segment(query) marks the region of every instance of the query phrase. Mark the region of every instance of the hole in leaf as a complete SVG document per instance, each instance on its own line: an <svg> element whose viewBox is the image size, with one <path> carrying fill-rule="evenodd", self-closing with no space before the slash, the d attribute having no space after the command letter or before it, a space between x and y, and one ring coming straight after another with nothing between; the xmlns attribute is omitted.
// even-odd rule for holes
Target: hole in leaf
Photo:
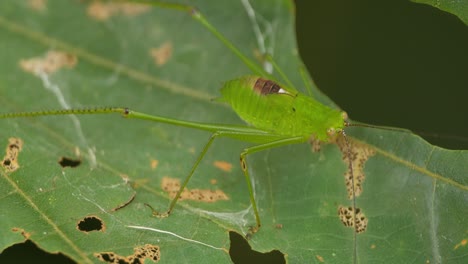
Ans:
<svg viewBox="0 0 468 264"><path fill-rule="evenodd" d="M273 264L280 263L286 263L285 257L283 253L278 250L273 250L266 253L262 253L251 249L251 247L246 239L241 235L235 232L231 231L229 232L230 240L230 246L229 253L232 261L236 264L243 263L241 264L254 263L269 263Z"/></svg>
<svg viewBox="0 0 468 264"><path fill-rule="evenodd" d="M15 244L5 249L0 255L0 263L48 263L52 264L56 263L65 264L71 263L70 264L76 263L73 260L66 256L61 253L56 254L52 254L41 249L34 243L29 240L24 241L26 242Z"/></svg>
<svg viewBox="0 0 468 264"><path fill-rule="evenodd" d="M1 163L1 165L5 170L9 172L13 172L19 168L20 166L18 162L18 156L22 149L23 142L20 138L9 138L9 143L6 148L5 153L6 153Z"/></svg>
<svg viewBox="0 0 468 264"><path fill-rule="evenodd" d="M61 157L59 161L57 162L59 163L61 167L66 168L64 167L69 167L73 168L79 166L81 164L81 160L79 159L74 159L66 157Z"/></svg>
<svg viewBox="0 0 468 264"><path fill-rule="evenodd" d="M87 216L79 222L77 226L78 230L85 232L98 231L104 231L105 229L105 227L101 219L95 216Z"/></svg>
<svg viewBox="0 0 468 264"><path fill-rule="evenodd" d="M159 246L155 245L147 244L143 246L138 246L134 248L134 252L132 255L124 256L119 255L113 252L106 252L96 253L93 255L103 262L112 263L125 264L148 263L154 263L159 262L160 258L161 258ZM146 261L148 258L150 261Z"/></svg>

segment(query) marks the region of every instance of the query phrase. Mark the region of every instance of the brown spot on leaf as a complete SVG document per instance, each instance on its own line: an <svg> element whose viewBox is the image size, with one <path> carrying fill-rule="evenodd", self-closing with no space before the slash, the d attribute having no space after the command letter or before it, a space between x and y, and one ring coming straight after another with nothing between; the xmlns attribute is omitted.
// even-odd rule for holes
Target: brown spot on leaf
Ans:
<svg viewBox="0 0 468 264"><path fill-rule="evenodd" d="M150 162L150 166L152 170L154 170L158 167L159 161L155 159L151 159Z"/></svg>
<svg viewBox="0 0 468 264"><path fill-rule="evenodd" d="M96 253L93 255L103 262L115 264L123 264L146 263L146 259L153 261L155 263L159 261L161 256L160 250L159 246L149 244L145 244L144 246L135 247L133 255L125 256L121 256L113 252L106 252Z"/></svg>
<svg viewBox="0 0 468 264"><path fill-rule="evenodd" d="M276 225L275 223L275 228L278 229L283 229L283 224L277 223Z"/></svg>
<svg viewBox="0 0 468 264"><path fill-rule="evenodd" d="M455 244L454 250L458 249L459 247L463 247L467 245L468 244L468 240L466 239L462 239L464 240L460 240L462 241L456 245Z"/></svg>
<svg viewBox="0 0 468 264"><path fill-rule="evenodd" d="M73 54L57 51L52 50L47 52L44 57L35 57L28 59L21 60L19 63L21 69L32 74L37 75L41 73L50 74L55 72L63 68L72 68L76 65L77 61L77 57Z"/></svg>
<svg viewBox="0 0 468 264"><path fill-rule="evenodd" d="M20 232L21 234L25 239L26 240L28 240L29 239L31 235L30 233L25 231L25 230L21 228L17 228L16 227L12 228L12 231L15 232Z"/></svg>
<svg viewBox="0 0 468 264"><path fill-rule="evenodd" d="M29 7L34 10L42 12L46 10L46 0L28 0L27 3L28 7Z"/></svg>
<svg viewBox="0 0 468 264"><path fill-rule="evenodd" d="M356 213L354 213L353 207L345 207L340 205L338 210L338 214L341 221L345 226L350 227L354 227L354 223L356 222L356 224L355 231L358 233L362 233L366 231L368 223L368 219L367 218L362 212L360 208L356 208ZM355 221L353 219L354 217Z"/></svg>
<svg viewBox="0 0 468 264"><path fill-rule="evenodd" d="M172 57L173 47L172 43L168 42L164 42L160 47L150 49L150 54L152 58L153 58L156 65L161 66L167 63L168 60Z"/></svg>
<svg viewBox="0 0 468 264"><path fill-rule="evenodd" d="M148 184L150 181L150 179L146 178L141 178L139 179L135 179L131 181L132 188L137 189Z"/></svg>
<svg viewBox="0 0 468 264"><path fill-rule="evenodd" d="M151 6L142 4L134 3L129 3L105 1L106 2L98 1L94 1L87 7L87 14L94 19L101 21L109 20L108 19L113 16L122 15L129 17L133 17L146 12L150 10Z"/></svg>
<svg viewBox="0 0 468 264"><path fill-rule="evenodd" d="M6 171L11 172L16 171L20 166L18 162L18 156L22 149L23 143L22 139L16 138L9 138L9 142L6 148L5 153L6 153L2 161L1 165Z"/></svg>
<svg viewBox="0 0 468 264"><path fill-rule="evenodd" d="M80 159L76 159L65 157L61 157L58 162L62 168L68 167L73 168L74 168L80 165L81 164L81 160Z"/></svg>
<svg viewBox="0 0 468 264"><path fill-rule="evenodd" d="M105 226L103 222L99 217L95 216L87 216L78 222L77 227L78 230L87 233L93 231L99 231L104 232L105 230Z"/></svg>
<svg viewBox="0 0 468 264"><path fill-rule="evenodd" d="M348 165L348 169L345 174L345 182L348 194L348 198L351 199L353 198L353 177L354 175L354 193L356 197L360 196L363 191L363 184L365 179L364 168L365 164L369 158L375 155L375 151L364 144L354 141L349 138L348 139L350 146L350 153L348 153L348 149L345 141L343 136L338 136L335 140L336 144L338 145L343 155L344 162ZM353 172L349 166L349 160L351 159Z"/></svg>
<svg viewBox="0 0 468 264"><path fill-rule="evenodd" d="M214 161L213 165L217 168L222 170L226 172L231 172L233 165L231 163L224 161Z"/></svg>
<svg viewBox="0 0 468 264"><path fill-rule="evenodd" d="M180 196L179 200L189 200L205 202L210 202L208 203L215 202L221 200L228 200L229 198L223 191L218 189L214 190L204 189L191 189L185 188L182 192ZM163 177L161 184L161 188L168 193L171 198L175 197L180 188L180 180L168 177Z"/></svg>

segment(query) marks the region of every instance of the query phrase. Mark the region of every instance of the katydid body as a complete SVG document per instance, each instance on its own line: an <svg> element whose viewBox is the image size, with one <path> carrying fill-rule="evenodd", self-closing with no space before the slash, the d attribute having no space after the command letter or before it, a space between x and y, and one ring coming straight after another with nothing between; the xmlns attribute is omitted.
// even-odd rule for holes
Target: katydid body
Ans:
<svg viewBox="0 0 468 264"><path fill-rule="evenodd" d="M245 149L240 153L240 163L247 182L251 202L256 220L256 225L251 231L256 232L261 225L261 222L247 165L246 156L256 152L284 145L307 142L311 137L326 142L333 133L342 131L346 124L345 120L346 114L321 104L314 99L289 88L283 87L274 81L254 76L245 76L226 82L221 89L222 96L217 100L229 104L241 118L254 126L226 125L192 122L179 120L137 112L124 108L112 108L108 107L89 109L71 109L29 112L8 113L0 114L0 118L9 118L52 115L121 113L125 118L134 118L175 125L212 132L212 134L172 202L166 212L153 211L155 215L164 217L170 214L181 194L214 140L219 137L226 137L259 144Z"/></svg>
<svg viewBox="0 0 468 264"><path fill-rule="evenodd" d="M329 134L334 131L339 132L345 127L345 120L346 114L335 109L325 106L314 99L285 86L281 86L276 82L256 76L246 76L238 79L226 82L221 89L222 98L218 100L228 103L232 108L243 120L257 128L286 137L295 137L300 136L304 137L305 141L311 137L323 141L328 141Z"/></svg>

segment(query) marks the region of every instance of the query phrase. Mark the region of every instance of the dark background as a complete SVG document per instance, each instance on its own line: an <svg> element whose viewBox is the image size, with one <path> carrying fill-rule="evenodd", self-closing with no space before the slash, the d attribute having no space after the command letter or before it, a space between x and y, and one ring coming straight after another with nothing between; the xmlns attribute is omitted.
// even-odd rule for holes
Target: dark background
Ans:
<svg viewBox="0 0 468 264"><path fill-rule="evenodd" d="M297 10L297 32L300 53L317 86L345 111L354 120L371 124L400 127L433 135L425 138L433 143L454 149L468 149L468 27L455 16L428 5L414 3L404 0L296 0Z"/></svg>

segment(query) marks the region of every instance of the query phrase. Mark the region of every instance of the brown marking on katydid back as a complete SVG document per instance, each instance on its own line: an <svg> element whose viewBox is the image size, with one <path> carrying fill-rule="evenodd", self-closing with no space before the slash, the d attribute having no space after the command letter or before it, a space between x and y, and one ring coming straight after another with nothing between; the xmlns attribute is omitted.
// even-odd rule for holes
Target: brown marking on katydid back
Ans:
<svg viewBox="0 0 468 264"><path fill-rule="evenodd" d="M262 78L258 78L255 83L254 87L254 91L259 94L262 95L274 94L279 93L279 92L281 88L278 84L273 81L266 79Z"/></svg>

